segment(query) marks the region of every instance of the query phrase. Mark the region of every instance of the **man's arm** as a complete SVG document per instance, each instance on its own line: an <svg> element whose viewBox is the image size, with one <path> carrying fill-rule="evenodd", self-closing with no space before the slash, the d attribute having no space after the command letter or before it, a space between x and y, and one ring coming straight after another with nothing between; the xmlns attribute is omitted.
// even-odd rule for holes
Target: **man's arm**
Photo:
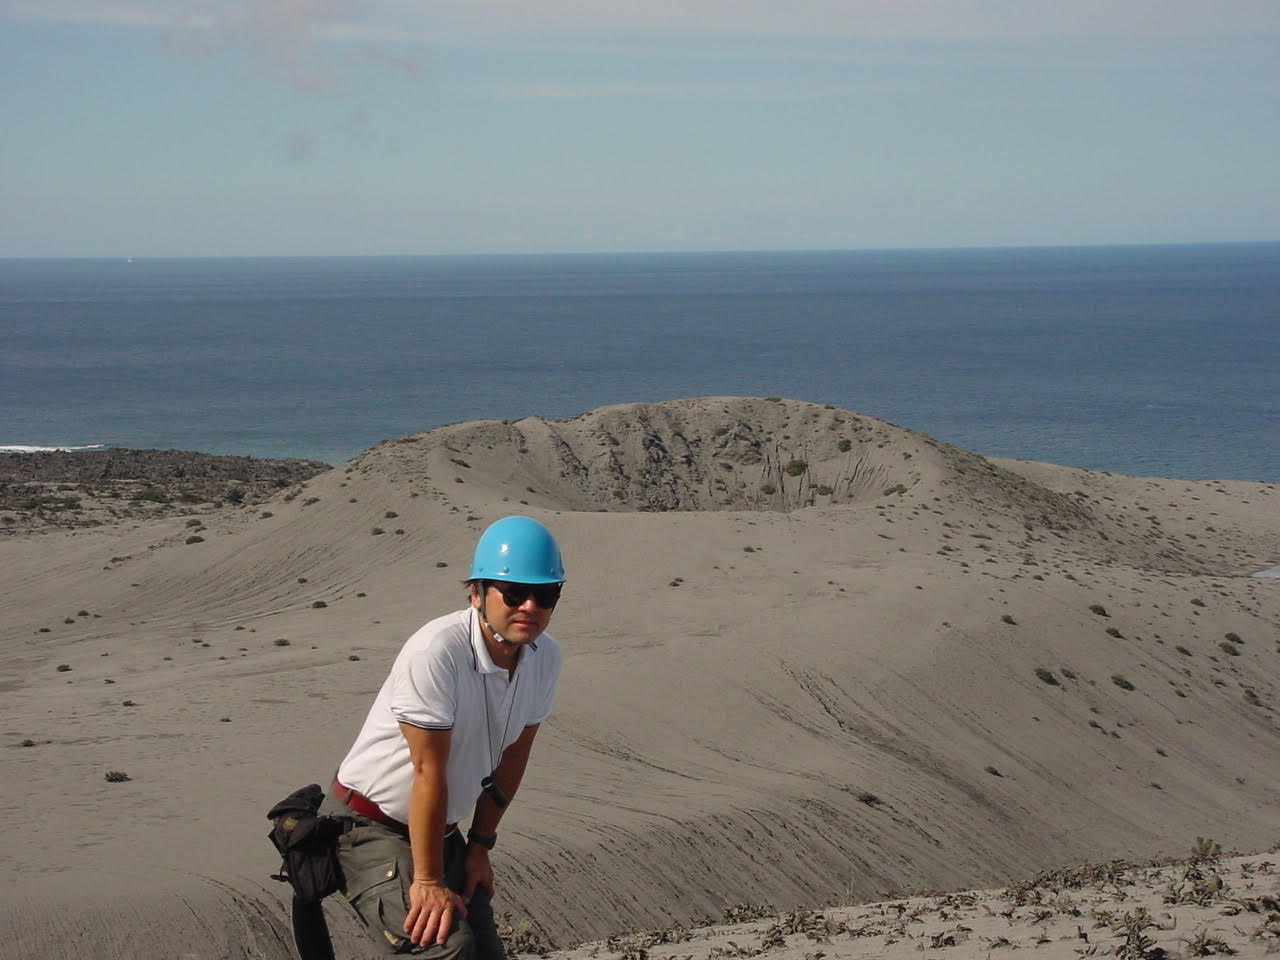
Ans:
<svg viewBox="0 0 1280 960"><path fill-rule="evenodd" d="M509 800L514 799L524 774L538 726L534 724L524 728L519 737L504 750L500 761L493 774L494 781ZM489 861L488 848L477 843L468 843L466 859L466 881L463 893L463 901L469 901L476 887L483 886L493 895L493 872ZM480 792L470 826L470 831L482 836L495 836L504 810L495 803L486 792Z"/></svg>
<svg viewBox="0 0 1280 960"><path fill-rule="evenodd" d="M447 805L446 767L451 743L451 730L428 730L401 723L400 728L409 747L413 774L409 808L409 829L413 863L413 874L409 888L409 908L404 927L411 941L422 946L434 943L443 944L448 937L455 913L466 914L465 903L445 883L443 856L443 837Z"/></svg>

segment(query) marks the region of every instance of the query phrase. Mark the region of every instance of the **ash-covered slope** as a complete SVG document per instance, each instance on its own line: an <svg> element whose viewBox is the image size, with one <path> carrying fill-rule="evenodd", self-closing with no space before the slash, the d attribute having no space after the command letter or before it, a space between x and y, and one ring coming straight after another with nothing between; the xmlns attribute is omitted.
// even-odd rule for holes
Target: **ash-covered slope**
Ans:
<svg viewBox="0 0 1280 960"><path fill-rule="evenodd" d="M468 422L385 443L262 504L123 529L0 541L0 615L7 629L5 728L36 745L0 761L34 801L20 810L8 848L27 876L169 858L186 843L194 810L211 837L205 873L243 893L265 871L262 811L292 787L327 776L345 750L401 642L427 617L460 604L469 548L484 525L505 513L528 512L550 523L564 546L570 579L552 627L568 653L563 683L523 791L504 824L497 859L505 904L558 943L719 914L727 903L815 904L891 891L993 884L1078 860L1184 852L1198 834L1253 850L1273 842L1280 794L1280 605L1275 582L1247 576L1279 559L1280 495L1272 485L1125 478L1046 465L991 461L871 418L793 401L711 398L603 408L568 421ZM67 797L99 827L88 850L51 813ZM121 788L100 783L104 763L132 774Z"/></svg>

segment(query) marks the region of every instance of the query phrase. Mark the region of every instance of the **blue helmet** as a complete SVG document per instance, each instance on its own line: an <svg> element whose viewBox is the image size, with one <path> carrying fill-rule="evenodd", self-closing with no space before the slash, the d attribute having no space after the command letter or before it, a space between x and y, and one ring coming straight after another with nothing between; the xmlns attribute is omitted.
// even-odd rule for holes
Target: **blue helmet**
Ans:
<svg viewBox="0 0 1280 960"><path fill-rule="evenodd" d="M508 516L493 523L483 533L476 544L469 579L478 580L492 580L536 584L564 582L565 576L558 544L547 528L537 521L524 516Z"/></svg>

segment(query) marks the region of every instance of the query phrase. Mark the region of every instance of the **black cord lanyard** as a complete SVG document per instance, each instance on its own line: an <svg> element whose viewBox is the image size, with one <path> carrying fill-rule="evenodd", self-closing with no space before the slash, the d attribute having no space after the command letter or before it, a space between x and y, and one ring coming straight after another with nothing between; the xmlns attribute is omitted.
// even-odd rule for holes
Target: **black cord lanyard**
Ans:
<svg viewBox="0 0 1280 960"><path fill-rule="evenodd" d="M487 683L488 673L483 678L486 727L486 734L491 762L491 771L496 771L499 757L495 755L492 736L492 726ZM481 786L496 806L503 809L509 804L509 799L496 782L492 774L481 780ZM516 693L521 675L518 671L516 677L508 693L509 704L500 741L500 747L504 742L509 729L510 720L516 701Z"/></svg>

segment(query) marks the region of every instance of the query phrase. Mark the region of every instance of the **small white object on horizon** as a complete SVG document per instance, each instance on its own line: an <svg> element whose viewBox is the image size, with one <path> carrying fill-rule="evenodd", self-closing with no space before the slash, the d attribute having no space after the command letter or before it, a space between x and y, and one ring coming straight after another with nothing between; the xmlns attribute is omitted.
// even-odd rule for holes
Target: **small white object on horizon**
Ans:
<svg viewBox="0 0 1280 960"><path fill-rule="evenodd" d="M90 450L105 449L107 445L99 443L84 445L43 446L29 445L0 445L0 453L28 453L51 452L73 452Z"/></svg>

